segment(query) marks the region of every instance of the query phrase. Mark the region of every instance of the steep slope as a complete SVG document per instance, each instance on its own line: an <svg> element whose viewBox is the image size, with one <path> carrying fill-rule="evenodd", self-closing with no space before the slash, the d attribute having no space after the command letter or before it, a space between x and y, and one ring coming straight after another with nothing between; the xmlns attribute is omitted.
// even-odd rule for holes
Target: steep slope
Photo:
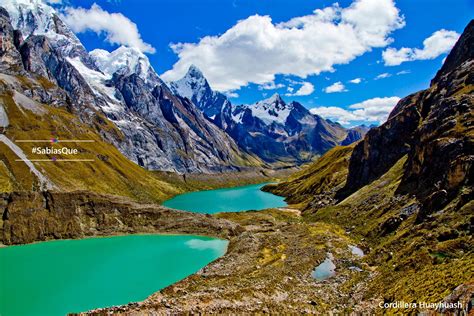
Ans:
<svg viewBox="0 0 474 316"><path fill-rule="evenodd" d="M71 110L79 115L83 122L97 127L98 131L106 141L113 144L132 161L150 170L156 170L186 172L215 172L237 170L241 167L259 165L259 160L241 152L233 139L205 118L192 103L174 95L156 74L145 55L132 48L121 47L111 53L99 50L88 53L77 38L61 20L52 8L38 0L29 1L25 0L6 1L2 0L0 6L4 5L11 17L14 45L10 49L20 53L23 66L27 72L43 77L63 88L74 101ZM104 114L122 134L112 132L94 123L100 121L96 113ZM13 65L4 72L14 75L20 74L22 70Z"/></svg>
<svg viewBox="0 0 474 316"><path fill-rule="evenodd" d="M349 129L346 137L341 143L341 145L346 146L358 141L358 140L363 139L366 134L370 129L370 128L365 125L361 125Z"/></svg>
<svg viewBox="0 0 474 316"><path fill-rule="evenodd" d="M336 160L328 165L324 163L333 159L334 152L329 152L314 164L283 183L267 189L287 196L290 201L311 201L311 194L319 197L321 189L328 195L338 191L331 205L316 203L303 204L303 215L308 222L322 221L334 223L342 227L369 250L365 261L376 274L366 279L367 274L358 274L345 286L347 290L359 282L367 282L359 295L361 301L378 299L387 302L403 301L408 302L437 302L448 296L459 286L467 291L465 295L468 299L474 295L468 284L474 278L473 217L474 212L472 179L474 92L474 22L471 21L427 90L421 91L400 100L385 123L381 126L370 130L363 140L355 145L348 165ZM348 175L328 187L320 178L324 178L325 171L333 168ZM314 178L314 170L318 170L320 177ZM362 302L359 310L366 310Z"/></svg>
<svg viewBox="0 0 474 316"><path fill-rule="evenodd" d="M174 93L190 100L210 119L214 121L221 112L224 107L230 104L226 96L221 93L212 90L209 84L200 70L196 66L192 65L184 77L177 81L170 83L170 88Z"/></svg>
<svg viewBox="0 0 474 316"><path fill-rule="evenodd" d="M224 130L246 151L253 154L270 163L303 163L337 145L342 144L347 145L362 138L366 131L366 127L355 128L348 131L339 125L312 114L303 106L296 102L286 103L278 93L267 99L252 104L242 105L232 105L223 94L213 91L203 74L197 67L191 66L188 72L182 79L170 83L171 89L177 94L193 101L208 118Z"/></svg>
<svg viewBox="0 0 474 316"><path fill-rule="evenodd" d="M85 190L100 193L126 196L140 201L159 202L183 190L162 180L156 175L143 169L129 160L112 145L105 142L94 128L84 123L74 114L66 109L71 106L66 93L52 83L43 78L36 79L23 76L12 76L0 73L0 109L7 120L0 129L0 192L27 191L37 191L48 189L63 191L72 191ZM41 154L32 152L36 147L58 149L65 147L79 151L76 155L56 154ZM109 128L120 134L116 127L102 117L104 124L109 124ZM77 140L88 141L75 143L61 143L61 140ZM60 107L46 104L53 98ZM58 143L40 141L54 138L59 139ZM86 160L84 161L60 161L63 159ZM38 140L36 141L20 142L23 140Z"/></svg>

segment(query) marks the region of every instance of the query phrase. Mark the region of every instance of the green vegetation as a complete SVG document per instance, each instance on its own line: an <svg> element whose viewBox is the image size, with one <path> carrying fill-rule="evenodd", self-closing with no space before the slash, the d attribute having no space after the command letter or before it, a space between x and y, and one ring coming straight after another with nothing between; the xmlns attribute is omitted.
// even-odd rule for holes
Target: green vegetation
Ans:
<svg viewBox="0 0 474 316"><path fill-rule="evenodd" d="M456 207L462 194L441 211L433 214L429 221L416 222L416 213L420 206L418 201L412 196L396 194L403 175L407 158L403 157L383 176L362 188L338 203L317 208L308 206L308 202L324 193L341 187L347 174L347 161L352 148L336 148L322 157L312 165L292 176L287 181L272 187L270 190L286 196L293 202L303 202L303 221L311 225L325 223L339 227L366 249L370 249L364 259L367 270L376 272L375 277L367 279L365 274L355 274L339 287L342 293L350 294L359 282L365 282L362 298L366 300L380 298L389 301L418 301L437 302L452 292L458 285L471 281L474 277L474 255L469 227L473 219L474 202L470 202L460 209ZM412 214L406 210L412 210Z"/></svg>
<svg viewBox="0 0 474 316"><path fill-rule="evenodd" d="M302 170L292 175L285 181L276 185L269 185L264 188L274 194L286 196L287 200L290 204L296 204L301 203L300 207L305 208L307 204L314 200L318 195L337 190L340 186L344 185L348 170L349 159L353 149L354 145L349 146L338 146L330 150L324 155Z"/></svg>
<svg viewBox="0 0 474 316"><path fill-rule="evenodd" d="M156 174L147 171L130 161L125 157L112 145L105 142L93 129L79 121L77 117L66 110L42 104L43 114L36 114L16 104L11 94L5 94L0 97L10 121L10 125L6 130L5 135L11 140L32 139L45 140L53 138L64 139L80 139L93 140L93 143L20 143L18 145L30 159L52 159L52 156L46 156L31 155L32 147L45 146L77 148L79 152L73 159L93 159L93 162L35 162L35 167L51 180L57 188L63 191L78 191L82 190L115 195L120 195L146 202L160 202L185 190L161 180ZM0 153L2 162L0 168L0 191L4 192L17 191L31 191L37 188L36 180L25 163L14 161L19 158L4 144L0 144ZM113 124L104 118L103 124L114 128ZM72 157L56 155L56 159L66 159Z"/></svg>

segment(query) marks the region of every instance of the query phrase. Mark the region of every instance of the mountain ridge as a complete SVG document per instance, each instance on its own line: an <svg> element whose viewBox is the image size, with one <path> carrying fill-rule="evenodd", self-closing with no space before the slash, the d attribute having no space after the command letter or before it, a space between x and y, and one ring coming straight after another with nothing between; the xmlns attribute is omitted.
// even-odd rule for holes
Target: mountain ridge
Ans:
<svg viewBox="0 0 474 316"><path fill-rule="evenodd" d="M186 101L175 96L161 80L150 65L146 56L132 48L120 47L113 52L96 51L89 54L52 8L38 1L26 6L22 0L14 3L2 1L13 16L14 28L18 26L20 32L28 35L23 39L17 34L16 46L12 46L10 50L16 50L20 53L23 66L17 63L9 72L16 75L24 67L26 72L41 76L63 88L75 102L71 108L84 122L97 127L98 131L106 141L113 144L132 161L147 169L156 170L182 172L206 173L233 171L262 165L259 159L241 151L238 146L228 135L206 119L192 104L184 104ZM112 134L99 123L104 121L97 115L107 117L115 127ZM116 134L118 129L121 135Z"/></svg>
<svg viewBox="0 0 474 316"><path fill-rule="evenodd" d="M223 94L213 91L206 79L202 71L192 64L184 77L179 80L170 83L171 89L176 93L193 101L206 115L213 122L224 130L247 152L254 154L269 163L294 163L299 164L310 161L314 156L320 155L336 145L347 144L357 141L365 134L367 129L347 130L337 123L332 122L312 113L299 103L294 101L286 103L278 92L266 99L251 104L233 105Z"/></svg>
<svg viewBox="0 0 474 316"><path fill-rule="evenodd" d="M467 26L428 88L401 99L383 125L371 129L361 141L349 147L336 147L305 169L280 184L267 186L266 190L286 197L288 201L301 209L306 221L336 224L362 243L369 251L365 260L377 273L376 277L368 279L360 296L367 298L377 297L384 302L406 301L452 301L459 291L466 300L474 296L472 284L474 259L472 240L474 215L473 192L473 181L474 97L474 19ZM472 307L468 306L463 310L467 311ZM361 281L356 277L352 282Z"/></svg>

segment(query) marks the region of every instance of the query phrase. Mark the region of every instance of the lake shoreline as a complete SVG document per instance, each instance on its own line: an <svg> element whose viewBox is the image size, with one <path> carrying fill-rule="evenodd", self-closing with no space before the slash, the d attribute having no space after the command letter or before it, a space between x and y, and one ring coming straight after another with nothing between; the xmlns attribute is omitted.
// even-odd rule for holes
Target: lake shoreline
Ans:
<svg viewBox="0 0 474 316"><path fill-rule="evenodd" d="M99 237L71 240L58 240L4 248L0 250L0 265L10 273L3 275L0 287L4 300L0 305L0 313L7 315L63 315L73 311L79 312L99 307L115 306L133 301L140 301L157 291L179 281L196 272L226 253L228 241L224 239L193 235L148 234L121 236ZM18 300L18 293L22 293L25 300ZM38 293L38 284L42 285ZM35 297L30 303L30 297Z"/></svg>
<svg viewBox="0 0 474 316"><path fill-rule="evenodd" d="M131 314L149 311L184 313L215 312L259 312L263 308L251 297L236 297L235 293L250 287L249 278L256 281L256 286L262 286L270 291L276 291L282 283L290 285L285 291L291 300L297 299L299 303L294 305L283 303L271 296L264 299L272 311L289 312L312 312L322 310L312 303L319 304L339 296L338 286L354 272L346 269L333 280L321 284L312 279L310 274L316 264L324 260L327 249L335 253L343 251L343 256L336 257L336 264L345 257L353 258L347 245L356 243L334 226L320 223L313 224L305 223L299 214L278 209L232 213L202 214L173 210L157 205L142 205L125 199L88 193L20 193L4 196L8 201L8 215L3 223L2 242L8 244L27 243L58 239L78 239L92 237L138 234L192 234L229 240L226 254L185 279L153 294L142 302L92 311L86 313L99 315L111 312L120 312ZM200 302L209 301L209 289L220 289L216 295L226 302L215 306L201 306ZM189 298L176 289L187 288L186 293L193 293L185 307L180 302ZM314 289L323 286L324 297L314 297ZM31 231L15 229L21 226L29 227ZM275 269L282 269L275 280ZM37 225L23 225L26 221ZM315 248L316 243L321 245L321 249ZM330 245L337 245L337 251ZM350 265L358 265L356 260Z"/></svg>
<svg viewBox="0 0 474 316"><path fill-rule="evenodd" d="M373 272L362 264L361 258L352 255L349 245L355 243L345 233L335 226L324 223L306 223L296 214L277 209L229 213L220 213L213 216L235 222L244 228L242 233L230 238L226 254L192 275L155 293L143 301L109 308L92 310L79 315L100 315L113 314L134 315L156 313L160 314L239 313L252 313L266 311L281 313L315 313L327 310L334 310L334 306L328 306L325 302L337 302L339 311L356 304L343 299L340 288L346 281L357 273L362 277L362 281L372 276ZM338 274L329 280L321 281L316 280L310 275L315 266L325 260L327 251L334 252ZM349 269L349 264L364 267L363 273ZM258 298L253 295L254 291L261 293ZM286 295L280 297L283 290Z"/></svg>

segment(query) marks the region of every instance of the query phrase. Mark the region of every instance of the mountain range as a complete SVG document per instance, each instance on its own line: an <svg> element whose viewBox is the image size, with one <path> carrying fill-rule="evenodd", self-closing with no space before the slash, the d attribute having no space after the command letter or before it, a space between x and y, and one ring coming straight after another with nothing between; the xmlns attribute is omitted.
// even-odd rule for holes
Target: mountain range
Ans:
<svg viewBox="0 0 474 316"><path fill-rule="evenodd" d="M2 0L0 5L7 9L2 11L5 26L4 42L10 44L3 54L11 57L3 59L2 71L12 75L22 75L44 78L61 88L69 98L68 110L78 116L81 122L93 126L105 141L117 147L127 158L145 169L186 173L210 173L243 170L275 163L297 164L308 161L336 145L358 140L360 135L355 135L339 125L312 114L300 104L295 102L287 104L278 96L250 105L233 106L223 93L213 91L201 71L193 66L181 80L167 84L160 79L146 56L137 49L123 46L111 52L98 49L88 52L76 36L61 19L54 9L39 0Z"/></svg>
<svg viewBox="0 0 474 316"><path fill-rule="evenodd" d="M170 83L170 87L176 94L191 99L203 112L207 118L229 134L245 152L252 153L268 163L286 162L291 163L303 163L337 145L351 143L361 139L368 129L363 126L356 129L347 129L338 124L311 113L306 107L294 101L287 104L279 94L275 94L269 98L252 104L233 105L224 94L212 90L204 75L196 66L192 65L182 79Z"/></svg>
<svg viewBox="0 0 474 316"><path fill-rule="evenodd" d="M0 229L1 243L7 245L57 239L137 233L173 233L217 236L230 240L226 254L191 276L152 295L143 302L90 312L100 314L266 313L293 314L318 313L406 313L407 309L380 310L380 304L402 302L429 302L464 303L460 308L414 309L409 313L472 314L474 250L473 156L474 74L474 21L470 22L428 88L401 99L382 126L346 128L311 113L299 102L287 102L278 94L252 104L233 105L224 94L212 90L202 71L193 65L181 80L167 83L161 80L144 54L130 47L119 47L114 51L94 50L89 53L53 9L39 0L0 0ZM227 185L239 184L239 176L248 169L265 175L270 168L306 162L320 157L283 181L265 186L265 190L284 196L289 204L286 208L207 215L177 211L148 203L157 203L190 189L197 173L213 173ZM91 141L75 143L79 158L87 161L75 164L33 162L33 158L46 158L32 153L32 148L71 139ZM335 266L335 276L324 280L313 279L314 268L329 262ZM68 157L47 155L52 160ZM354 253L353 249L363 250L363 256Z"/></svg>

